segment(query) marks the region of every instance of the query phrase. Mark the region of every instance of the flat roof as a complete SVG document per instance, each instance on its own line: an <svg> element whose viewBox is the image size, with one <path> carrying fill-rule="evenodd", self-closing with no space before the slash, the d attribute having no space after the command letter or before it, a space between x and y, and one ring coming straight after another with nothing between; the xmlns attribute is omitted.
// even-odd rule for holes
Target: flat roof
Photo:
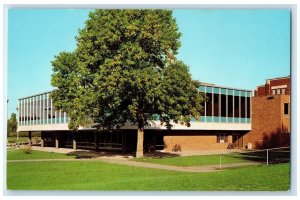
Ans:
<svg viewBox="0 0 300 200"><path fill-rule="evenodd" d="M220 86L213 84L200 82L201 85L206 86L215 87L227 89L237 90L244 91L252 92L252 90L244 89L235 88L229 87Z"/></svg>
<svg viewBox="0 0 300 200"><path fill-rule="evenodd" d="M242 89L229 87L219 86L214 84L202 82L200 82L200 85L204 86L215 87L227 89L237 90L241 91L245 91L252 92L252 90ZM32 95L19 98L18 100L26 99L32 97L39 96L41 95L50 93L56 89L52 89L54 90L49 91L36 94Z"/></svg>
<svg viewBox="0 0 300 200"><path fill-rule="evenodd" d="M51 93L51 92L55 90L51 90L51 91L44 92L33 95L28 96L17 99L20 100L32 97L39 96L45 94Z"/></svg>
<svg viewBox="0 0 300 200"><path fill-rule="evenodd" d="M278 80L283 79L290 78L290 74L289 76L281 77L269 79L265 79L268 80Z"/></svg>

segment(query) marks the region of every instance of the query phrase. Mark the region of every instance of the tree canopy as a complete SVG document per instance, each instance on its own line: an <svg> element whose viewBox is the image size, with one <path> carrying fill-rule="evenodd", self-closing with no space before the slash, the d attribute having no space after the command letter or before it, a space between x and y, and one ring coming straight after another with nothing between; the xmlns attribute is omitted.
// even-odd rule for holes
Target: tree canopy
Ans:
<svg viewBox="0 0 300 200"><path fill-rule="evenodd" d="M168 10L108 10L96 10L90 13L88 19L76 38L77 46L73 52L61 52L52 63L53 69L51 84L57 88L51 95L55 108L65 110L70 117L69 128L76 129L80 126L87 126L95 123L100 127L120 127L127 121L135 123L141 130L148 122L147 116L158 114L163 125L170 126L171 121L183 123L189 125L191 117L199 118L203 99L198 89L200 83L192 79L188 66L175 58L180 46L180 34L176 21L172 16L172 11Z"/></svg>
<svg viewBox="0 0 300 200"><path fill-rule="evenodd" d="M14 113L12 113L10 119L7 120L7 136L11 135L12 134L17 132L17 126L18 122L17 124L16 114Z"/></svg>

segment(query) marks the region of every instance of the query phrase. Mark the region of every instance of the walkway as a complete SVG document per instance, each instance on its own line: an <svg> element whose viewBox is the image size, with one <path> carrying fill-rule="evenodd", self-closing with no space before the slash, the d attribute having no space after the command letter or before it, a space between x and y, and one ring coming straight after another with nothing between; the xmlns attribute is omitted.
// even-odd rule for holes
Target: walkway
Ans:
<svg viewBox="0 0 300 200"><path fill-rule="evenodd" d="M88 159L42 159L20 160L8 160L7 162L11 163L28 162L39 162L60 161L100 161L113 164L127 165L128 166L139 167L156 169L167 170L175 171L188 172L213 172L220 171L220 165L195 166L184 167L182 166L176 166L157 164L141 162L134 161L124 158L123 159L117 158L110 158L96 157L98 158ZM245 162L241 163L237 163L225 164L221 165L221 170L223 169L230 168L246 166L255 165L260 165L260 163L250 162Z"/></svg>

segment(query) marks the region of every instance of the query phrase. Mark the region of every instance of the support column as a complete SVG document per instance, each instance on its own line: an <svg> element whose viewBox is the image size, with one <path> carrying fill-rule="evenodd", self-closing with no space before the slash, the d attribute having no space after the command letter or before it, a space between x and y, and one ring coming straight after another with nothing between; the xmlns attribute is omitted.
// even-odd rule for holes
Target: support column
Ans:
<svg viewBox="0 0 300 200"><path fill-rule="evenodd" d="M30 130L28 133L28 138L29 146L31 146L32 145L32 141L31 132Z"/></svg>
<svg viewBox="0 0 300 200"><path fill-rule="evenodd" d="M42 131L41 134L41 147L44 147L44 135Z"/></svg>
<svg viewBox="0 0 300 200"><path fill-rule="evenodd" d="M125 147L124 142L124 133L122 129L121 135L122 133L121 137L122 135L122 154L126 153L125 152L125 148L124 150Z"/></svg>
<svg viewBox="0 0 300 200"><path fill-rule="evenodd" d="M75 132L72 132L73 142L73 150L76 150L77 149L76 144L76 137Z"/></svg>
<svg viewBox="0 0 300 200"><path fill-rule="evenodd" d="M137 143L136 156L137 158L142 157L143 157L143 151L144 135L144 131L140 129L138 129L137 138Z"/></svg>
<svg viewBox="0 0 300 200"><path fill-rule="evenodd" d="M57 148L59 148L59 144L58 135L56 131L55 136L55 148L59 149Z"/></svg>
<svg viewBox="0 0 300 200"><path fill-rule="evenodd" d="M98 149L98 131L94 131L94 139L95 147L95 151L99 150Z"/></svg>

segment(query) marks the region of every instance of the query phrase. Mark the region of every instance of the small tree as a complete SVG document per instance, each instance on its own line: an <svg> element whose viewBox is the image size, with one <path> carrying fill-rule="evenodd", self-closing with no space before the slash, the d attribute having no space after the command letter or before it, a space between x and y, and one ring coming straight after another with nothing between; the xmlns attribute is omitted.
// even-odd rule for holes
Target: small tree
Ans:
<svg viewBox="0 0 300 200"><path fill-rule="evenodd" d="M132 122L138 126L138 137L137 156L143 155L143 140L144 128L148 123L147 115L159 114L162 124L170 128L172 121L182 123L189 126L191 117L199 117L203 99L198 90L199 82L192 80L187 66L181 61L177 61L175 56L180 46L180 34L175 20L172 16L172 12L168 10L98 10L91 12L84 28L80 30L77 38L77 48L73 53L61 52L52 63L53 71L51 83L58 89L51 94L55 107L67 112L70 117L69 128L77 130L79 126L90 125L94 123L99 127L118 128L128 122Z"/></svg>
<svg viewBox="0 0 300 200"><path fill-rule="evenodd" d="M17 123L16 114L14 113L12 113L10 118L11 119L7 120L7 136L9 136L14 133L16 133L17 129Z"/></svg>

